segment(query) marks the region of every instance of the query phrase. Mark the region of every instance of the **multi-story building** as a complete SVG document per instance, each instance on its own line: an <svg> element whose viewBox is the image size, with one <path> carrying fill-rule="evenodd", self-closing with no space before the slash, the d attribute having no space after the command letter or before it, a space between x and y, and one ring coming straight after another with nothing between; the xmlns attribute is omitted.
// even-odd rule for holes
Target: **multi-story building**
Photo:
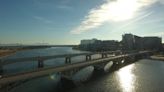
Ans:
<svg viewBox="0 0 164 92"><path fill-rule="evenodd" d="M161 50L162 48L162 39L159 37L143 37L143 44L142 42L143 46L143 49L146 50Z"/></svg>
<svg viewBox="0 0 164 92"><path fill-rule="evenodd" d="M95 39L91 39L93 40L81 40L81 42L79 46L79 49L83 50L92 51L106 51L117 50L119 47L119 42L114 40L105 40L103 41Z"/></svg>
<svg viewBox="0 0 164 92"><path fill-rule="evenodd" d="M124 34L122 37L122 41L123 49L126 50L158 50L162 49L162 39L159 37L141 37L131 34Z"/></svg>
<svg viewBox="0 0 164 92"><path fill-rule="evenodd" d="M134 35L130 34L125 34L123 35L122 36L122 42L123 48L121 49L128 50L133 50L135 46L135 44Z"/></svg>
<svg viewBox="0 0 164 92"><path fill-rule="evenodd" d="M95 43L97 40L98 42L98 40L94 38L94 39L89 40L91 39L89 39L81 40L81 44L80 42L81 45L86 45Z"/></svg>

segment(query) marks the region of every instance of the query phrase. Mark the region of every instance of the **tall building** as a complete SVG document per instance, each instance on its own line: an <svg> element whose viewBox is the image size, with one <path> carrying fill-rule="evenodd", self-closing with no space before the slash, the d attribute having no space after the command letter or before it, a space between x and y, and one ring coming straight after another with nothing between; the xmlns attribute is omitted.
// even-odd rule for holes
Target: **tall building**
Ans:
<svg viewBox="0 0 164 92"><path fill-rule="evenodd" d="M81 40L81 42L79 46L79 49L89 51L109 51L118 50L119 48L119 42L115 40L105 40L103 41L95 39L90 39L92 40Z"/></svg>
<svg viewBox="0 0 164 92"><path fill-rule="evenodd" d="M142 48L145 50L161 50L162 48L162 39L159 37L143 37L143 43L142 43L144 47Z"/></svg>
<svg viewBox="0 0 164 92"><path fill-rule="evenodd" d="M121 49L128 50L133 50L135 45L134 35L130 34L126 34L122 35L122 42L123 48Z"/></svg>
<svg viewBox="0 0 164 92"><path fill-rule="evenodd" d="M84 39L86 40L81 40L81 44L80 42L81 45L86 45L95 43L95 42L99 40L95 39L90 39L92 40L88 39Z"/></svg>
<svg viewBox="0 0 164 92"><path fill-rule="evenodd" d="M162 49L162 39L159 37L150 37L152 36L148 37L141 37L131 34L124 34L122 37L122 42L123 48L121 49L128 50L158 50Z"/></svg>

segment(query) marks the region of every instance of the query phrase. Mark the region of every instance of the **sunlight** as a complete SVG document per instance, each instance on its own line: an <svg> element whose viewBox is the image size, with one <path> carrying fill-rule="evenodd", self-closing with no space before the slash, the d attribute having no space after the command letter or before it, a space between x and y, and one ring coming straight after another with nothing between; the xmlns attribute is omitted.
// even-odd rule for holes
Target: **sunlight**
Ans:
<svg viewBox="0 0 164 92"><path fill-rule="evenodd" d="M108 4L108 10L106 14L106 16L107 18L110 14L110 20L118 21L122 21L125 20L130 19L134 16L136 11L138 10L139 6L140 6L138 2L137 1L139 0L116 0L118 1L114 1Z"/></svg>
<svg viewBox="0 0 164 92"><path fill-rule="evenodd" d="M52 80L59 81L60 79L60 78L59 74L51 74L50 76L49 74L49 79Z"/></svg>
<svg viewBox="0 0 164 92"><path fill-rule="evenodd" d="M156 1L154 0L105 0L107 1L103 4L97 7L90 10L88 14L84 17L84 19L79 26L75 27L72 31L71 29L71 33L75 34L79 34L83 32L87 31L91 29L96 28L102 25L104 24L102 23L109 22L118 22L128 20L134 18L139 12L143 7L151 5L151 4Z"/></svg>
<svg viewBox="0 0 164 92"><path fill-rule="evenodd" d="M124 91L125 92L133 92L134 87L133 86L134 81L135 81L133 73L132 75L132 70L134 67L133 63L132 65L126 66L126 67L119 70L118 73L118 74L120 85Z"/></svg>

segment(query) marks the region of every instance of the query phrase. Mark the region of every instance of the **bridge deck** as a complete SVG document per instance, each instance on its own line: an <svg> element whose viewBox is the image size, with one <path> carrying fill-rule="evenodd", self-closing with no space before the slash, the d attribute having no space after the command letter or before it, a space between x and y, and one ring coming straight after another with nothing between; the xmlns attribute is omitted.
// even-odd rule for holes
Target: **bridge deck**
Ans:
<svg viewBox="0 0 164 92"><path fill-rule="evenodd" d="M147 52L138 52L140 53L136 53L130 54L122 55L111 57L104 58L100 59L87 61L83 62L74 63L72 64L68 64L56 67L46 68L37 69L35 70L21 73L9 75L5 75L0 77L0 84L5 84L13 82L27 79L39 77L48 75L54 73L66 71L72 70L72 69L84 67L92 65L106 62L121 58L130 57L134 55L146 53L149 53Z"/></svg>
<svg viewBox="0 0 164 92"><path fill-rule="evenodd" d="M76 56L89 55L100 54L107 53L105 54L110 54L118 52L121 52L119 51L112 51L108 52L101 52L89 53L85 53L71 54L65 54L59 55L45 56L40 56L32 57L22 58L8 59L4 59L6 58L2 59L4 58L0 59L0 60L3 66L4 65L11 64L19 62L25 62L38 61L38 59L42 59L44 61L51 59L59 58L68 57L76 57Z"/></svg>
<svg viewBox="0 0 164 92"><path fill-rule="evenodd" d="M43 76L54 73L59 72L67 71L73 69L82 67L89 66L91 65L100 63L105 62L118 58L125 57L121 55L121 56L112 57L96 60L88 61L84 62L80 62L76 63L63 65L61 66L48 68L38 69L32 71L26 72L15 74L4 76L1 78L0 79L0 84L8 83L21 80L32 78Z"/></svg>

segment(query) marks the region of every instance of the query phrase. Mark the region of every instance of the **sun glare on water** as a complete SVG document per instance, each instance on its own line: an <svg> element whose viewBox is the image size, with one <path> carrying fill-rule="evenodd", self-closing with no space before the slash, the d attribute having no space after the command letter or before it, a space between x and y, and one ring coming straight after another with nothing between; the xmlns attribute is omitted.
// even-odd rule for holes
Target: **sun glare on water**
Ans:
<svg viewBox="0 0 164 92"><path fill-rule="evenodd" d="M134 67L133 63L132 65L127 66L119 70L117 74L118 74L118 78L120 78L118 80L120 83L121 88L125 91L123 92L133 92L134 88L134 85L133 85L135 81L135 77L132 72L132 70Z"/></svg>

